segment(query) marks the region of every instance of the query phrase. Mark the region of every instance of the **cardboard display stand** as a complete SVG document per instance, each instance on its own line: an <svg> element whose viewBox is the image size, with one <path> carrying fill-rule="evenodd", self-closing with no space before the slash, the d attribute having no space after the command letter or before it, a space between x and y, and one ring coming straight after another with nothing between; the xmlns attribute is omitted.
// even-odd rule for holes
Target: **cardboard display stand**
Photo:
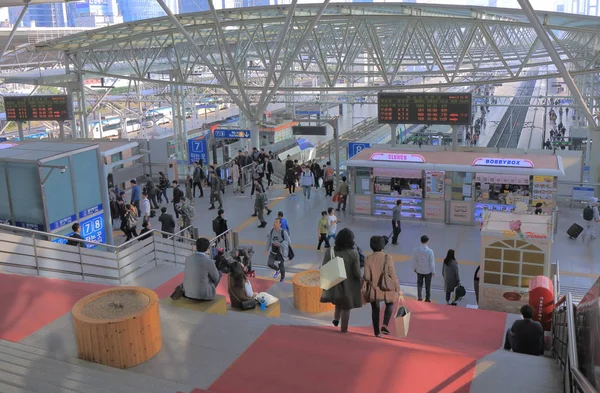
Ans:
<svg viewBox="0 0 600 393"><path fill-rule="evenodd" d="M489 310L513 313L519 313L519 308L529 302L529 281L538 276L550 277L551 248L553 232L551 216L543 215L517 214L502 212L486 212L481 228L481 264L479 298L479 308Z"/></svg>

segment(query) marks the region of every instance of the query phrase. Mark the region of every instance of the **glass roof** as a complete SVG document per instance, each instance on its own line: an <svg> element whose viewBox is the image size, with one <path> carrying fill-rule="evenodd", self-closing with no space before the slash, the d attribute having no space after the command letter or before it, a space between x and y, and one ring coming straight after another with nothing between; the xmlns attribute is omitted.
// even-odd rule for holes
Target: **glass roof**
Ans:
<svg viewBox="0 0 600 393"><path fill-rule="evenodd" d="M333 3L328 6L319 23L346 23L348 19L367 19L373 22L392 25L400 18L407 18L418 16L422 18L463 20L464 23L504 23L530 25L521 9L426 4L390 3ZM36 45L36 51L73 51L102 48L110 49L113 45L124 42L129 46L143 48L147 46L147 37L152 36L160 36L173 33L179 39L179 34L166 15L165 17L156 18L116 25L72 35ZM262 23L267 33L271 21L274 31L279 31L280 25L285 20L288 6L277 6L242 8L218 10L219 24L224 28L224 34L228 33L227 26L237 26L250 23ZM557 31L583 31L596 33L600 31L600 18L544 11L538 13L547 27ZM176 15L181 24L189 28L202 29L212 29L216 23L210 12L202 12ZM321 4L296 5L294 21L303 21L317 14ZM237 29L232 29L231 34L237 34Z"/></svg>

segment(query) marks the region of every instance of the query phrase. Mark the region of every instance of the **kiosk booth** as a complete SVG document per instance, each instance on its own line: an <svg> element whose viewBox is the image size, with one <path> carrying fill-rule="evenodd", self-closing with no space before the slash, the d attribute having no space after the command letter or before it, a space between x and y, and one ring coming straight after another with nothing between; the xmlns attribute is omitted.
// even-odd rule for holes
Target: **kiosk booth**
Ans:
<svg viewBox="0 0 600 393"><path fill-rule="evenodd" d="M479 308L489 310L513 313L518 313L521 306L530 302L530 283L535 283L539 276L551 277L551 248L553 237L552 218L548 215L519 214L491 211L484 214L481 230L481 263L479 293Z"/></svg>
<svg viewBox="0 0 600 393"><path fill-rule="evenodd" d="M560 156L550 155L499 154L472 152L432 152L391 149L369 148L363 150L346 162L350 183L350 211L354 215L390 216L398 198L402 203L402 216L406 218L469 225L481 223L485 211L513 211L517 203L521 202L532 208L541 202L545 212L550 213L556 202L557 177L565 176Z"/></svg>

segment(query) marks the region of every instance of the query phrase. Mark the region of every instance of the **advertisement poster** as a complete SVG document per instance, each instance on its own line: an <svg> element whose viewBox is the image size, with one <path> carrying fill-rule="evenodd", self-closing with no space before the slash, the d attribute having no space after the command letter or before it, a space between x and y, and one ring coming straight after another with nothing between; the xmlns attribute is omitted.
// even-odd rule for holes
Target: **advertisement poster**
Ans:
<svg viewBox="0 0 600 393"><path fill-rule="evenodd" d="M441 171L426 171L426 182L425 186L427 199L444 199L444 186L445 172Z"/></svg>
<svg viewBox="0 0 600 393"><path fill-rule="evenodd" d="M357 214L361 214L370 215L371 213L371 197L369 196L355 195L354 200L354 212Z"/></svg>
<svg viewBox="0 0 600 393"><path fill-rule="evenodd" d="M444 220L445 210L445 202L442 200L426 200L425 205L425 219L429 220L442 221Z"/></svg>
<svg viewBox="0 0 600 393"><path fill-rule="evenodd" d="M554 178L551 176L533 176L533 181L531 197L532 206L536 206L538 203L542 203L544 207L552 207L553 203L554 185Z"/></svg>
<svg viewBox="0 0 600 393"><path fill-rule="evenodd" d="M452 201L450 209L450 217L451 223L461 223L470 224L473 218L473 208L472 203L468 202Z"/></svg>

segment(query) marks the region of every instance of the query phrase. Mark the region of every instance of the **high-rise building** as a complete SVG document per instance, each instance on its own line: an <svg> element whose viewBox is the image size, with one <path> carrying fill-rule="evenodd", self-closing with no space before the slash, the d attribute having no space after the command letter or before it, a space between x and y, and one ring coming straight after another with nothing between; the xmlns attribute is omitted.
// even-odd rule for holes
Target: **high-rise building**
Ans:
<svg viewBox="0 0 600 393"><path fill-rule="evenodd" d="M123 18L119 14L118 8L115 0L83 0L67 4L69 26L74 27L104 27L109 25L123 22Z"/></svg>
<svg viewBox="0 0 600 393"><path fill-rule="evenodd" d="M65 3L55 3L53 4L40 4L30 5L22 21L23 26L28 27L68 27L67 16L67 9ZM11 24L15 23L21 13L22 7L11 7L9 10L9 17Z"/></svg>
<svg viewBox="0 0 600 393"><path fill-rule="evenodd" d="M120 13L123 17L124 22L129 22L137 20L147 19L164 16L165 14L163 10L155 0L117 0L117 2Z"/></svg>
<svg viewBox="0 0 600 393"><path fill-rule="evenodd" d="M208 4L208 0L179 0L179 13L188 13L206 11L210 9ZM215 2L215 5L219 2Z"/></svg>

